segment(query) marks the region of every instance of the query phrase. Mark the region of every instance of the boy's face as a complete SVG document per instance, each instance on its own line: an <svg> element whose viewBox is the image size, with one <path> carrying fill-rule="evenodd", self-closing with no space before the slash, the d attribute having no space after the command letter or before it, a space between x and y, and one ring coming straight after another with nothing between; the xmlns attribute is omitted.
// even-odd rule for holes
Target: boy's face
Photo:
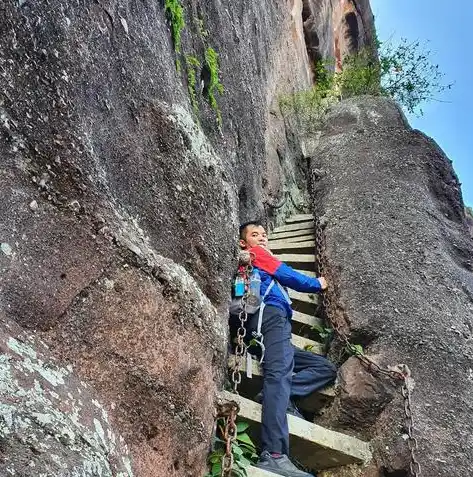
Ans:
<svg viewBox="0 0 473 477"><path fill-rule="evenodd" d="M268 243L268 239L267 234L264 227L255 225L248 225L245 229L244 234L244 238L239 241L241 249L246 249L251 248L258 245L267 248Z"/></svg>

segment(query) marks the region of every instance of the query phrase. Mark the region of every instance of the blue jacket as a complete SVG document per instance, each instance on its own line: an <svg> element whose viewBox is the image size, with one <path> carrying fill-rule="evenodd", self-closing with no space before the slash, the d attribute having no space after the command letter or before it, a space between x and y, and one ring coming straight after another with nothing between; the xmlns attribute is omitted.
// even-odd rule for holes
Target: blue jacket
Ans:
<svg viewBox="0 0 473 477"><path fill-rule="evenodd" d="M280 261L267 250L262 247L258 246L250 249L252 256L252 265L257 268L261 276L261 295L264 295L268 287L273 279L277 280L282 286L301 292L312 293L317 293L322 291L320 281L316 278L309 277L296 271L291 267ZM287 312L288 316L292 317L293 312L291 307L278 286L274 285L269 292L264 301L266 305L272 305L280 308Z"/></svg>

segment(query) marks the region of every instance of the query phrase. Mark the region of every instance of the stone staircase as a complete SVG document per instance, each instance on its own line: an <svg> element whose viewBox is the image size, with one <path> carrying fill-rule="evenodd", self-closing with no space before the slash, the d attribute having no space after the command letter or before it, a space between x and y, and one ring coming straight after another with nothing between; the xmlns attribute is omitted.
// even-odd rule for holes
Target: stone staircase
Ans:
<svg viewBox="0 0 473 477"><path fill-rule="evenodd" d="M330 430L288 414L290 438L291 456L307 468L318 470L365 462L371 459L369 444L351 436ZM269 238L269 247L278 258L302 273L315 277L315 242L313 217L307 214L289 217L283 226L274 229ZM251 424L250 431L251 436L258 444L261 420L261 405L252 400L262 388L262 371L257 360L251 360L251 371L246 369L246 361L243 365L241 382L238 396L226 391L222 392L220 398L227 400L236 400L240 406L240 417ZM294 315L292 321L293 332L292 341L296 347L307 349L320 354L324 354L324 345L306 337L310 336L311 326L324 323L317 315L318 299L317 295L296 292L291 290L289 294L293 303ZM301 410L313 415L333 399L335 390L327 388L303 399L298 405ZM276 475L251 466L247 472L249 477L273 477ZM229 358L229 369L233 368L236 359L232 354Z"/></svg>

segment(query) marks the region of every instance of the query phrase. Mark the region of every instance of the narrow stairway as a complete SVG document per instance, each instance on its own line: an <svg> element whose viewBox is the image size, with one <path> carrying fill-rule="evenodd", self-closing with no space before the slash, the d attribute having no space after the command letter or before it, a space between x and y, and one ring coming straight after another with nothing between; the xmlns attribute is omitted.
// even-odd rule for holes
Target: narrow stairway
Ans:
<svg viewBox="0 0 473 477"><path fill-rule="evenodd" d="M365 462L371 459L369 444L351 436L324 428L310 422L288 414L288 419L290 436L291 456L308 469L318 470ZM305 214L292 216L286 220L286 224L273 230L269 238L269 247L278 258L302 273L315 277L315 246L314 223L312 215ZM242 378L238 396L227 391L220 393L223 399L237 401L240 406L240 417L251 424L250 435L258 443L261 421L261 405L253 400L262 387L262 373L258 361L252 360L251 373L246 369L246 363L243 363ZM323 326L323 321L316 316L318 301L317 295L308 294L290 291L289 295L293 303L294 314L292 320L292 342L298 348L309 349L319 354L325 354L324 344L303 336L310 333L311 327L318 324ZM330 387L304 398L297 406L308 415L314 415L334 398L334 390ZM247 472L249 477L274 477L274 474L251 466ZM229 370L235 365L235 356L231 355L229 359ZM248 378L246 374L252 374L252 379Z"/></svg>

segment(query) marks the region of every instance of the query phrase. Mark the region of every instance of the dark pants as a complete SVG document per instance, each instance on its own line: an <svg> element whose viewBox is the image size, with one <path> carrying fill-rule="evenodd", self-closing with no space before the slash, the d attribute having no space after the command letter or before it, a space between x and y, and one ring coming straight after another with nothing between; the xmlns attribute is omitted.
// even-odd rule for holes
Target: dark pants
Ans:
<svg viewBox="0 0 473 477"><path fill-rule="evenodd" d="M291 397L301 397L306 396L324 387L335 380L336 374L336 367L322 356L306 351L295 348L291 342L291 321L282 309L272 306L267 306L264 311L262 325L262 332L264 336L265 354L263 365L264 376L263 381L262 426L262 449L271 452L289 454L289 437L286 411Z"/></svg>

